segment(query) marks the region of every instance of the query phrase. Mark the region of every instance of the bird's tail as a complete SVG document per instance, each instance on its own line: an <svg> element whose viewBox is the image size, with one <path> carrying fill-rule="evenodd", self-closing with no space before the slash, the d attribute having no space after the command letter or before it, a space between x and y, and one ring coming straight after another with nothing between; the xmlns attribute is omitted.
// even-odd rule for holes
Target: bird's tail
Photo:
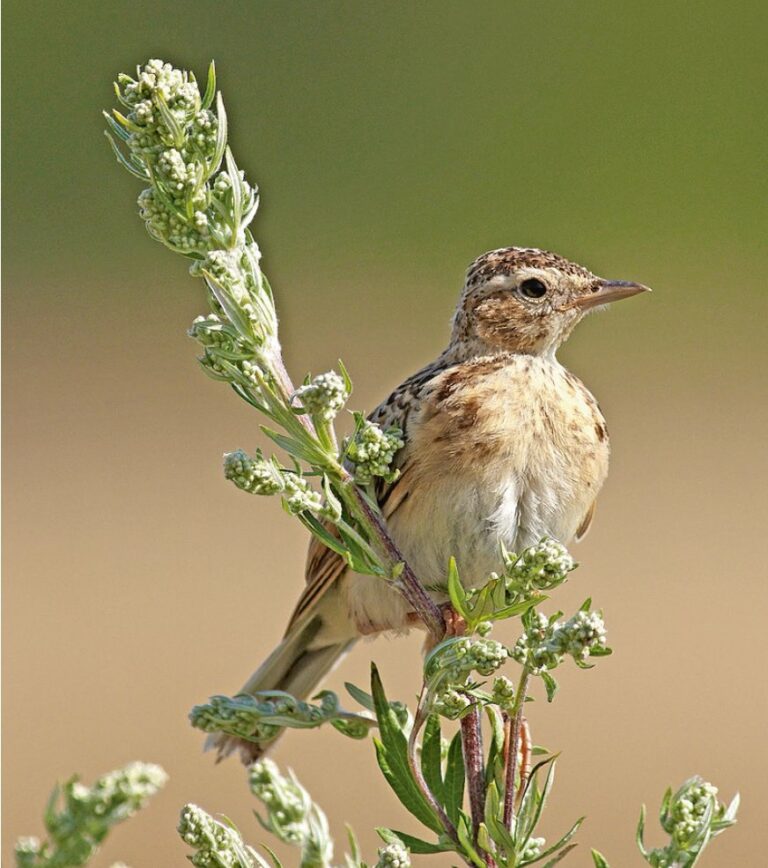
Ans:
<svg viewBox="0 0 768 868"><path fill-rule="evenodd" d="M349 624L330 625L322 610L329 608L321 604L311 617L294 625L266 660L252 675L241 690L240 694L255 694L260 691L279 690L287 692L299 699L306 699L351 647L357 639ZM204 748L216 750L218 761L238 750L245 765L257 760L272 747L280 733L268 743L255 743L219 732L208 737Z"/></svg>

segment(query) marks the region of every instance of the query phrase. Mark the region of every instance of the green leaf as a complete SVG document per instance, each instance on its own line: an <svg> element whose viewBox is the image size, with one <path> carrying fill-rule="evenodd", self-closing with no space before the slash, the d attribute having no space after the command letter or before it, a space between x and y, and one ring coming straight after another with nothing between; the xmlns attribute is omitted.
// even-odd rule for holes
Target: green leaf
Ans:
<svg viewBox="0 0 768 868"><path fill-rule="evenodd" d="M352 395L353 384L350 376L342 360L340 358L338 361L338 366L348 395Z"/></svg>
<svg viewBox="0 0 768 868"><path fill-rule="evenodd" d="M301 522L328 548L346 558L349 553L343 543L329 532L311 513L305 512L298 515Z"/></svg>
<svg viewBox="0 0 768 868"><path fill-rule="evenodd" d="M577 845L575 843L566 847L560 852L558 853L556 857L548 861L542 868L551 868L558 863L568 855ZM524 863L527 864L533 864L531 863Z"/></svg>
<svg viewBox="0 0 768 868"><path fill-rule="evenodd" d="M310 464L318 464L322 462L323 457L322 452L312 445L304 443L292 437L280 433L262 425L261 430L274 442L288 453L294 457L305 461Z"/></svg>
<svg viewBox="0 0 768 868"><path fill-rule="evenodd" d="M592 849L591 852L595 868L610 868L609 864L605 858L598 850Z"/></svg>
<svg viewBox="0 0 768 868"><path fill-rule="evenodd" d="M453 851L455 846L450 842L443 842L431 843L409 834L396 830L387 830L392 832L413 854L422 855L434 854ZM381 834L380 829L375 830Z"/></svg>
<svg viewBox="0 0 768 868"><path fill-rule="evenodd" d="M231 182L231 188L230 186L232 201L231 210L233 218L233 228L239 228L242 218L242 184L238 168L236 164L230 148L226 146L225 151L225 160L227 173Z"/></svg>
<svg viewBox="0 0 768 868"><path fill-rule="evenodd" d="M465 781L465 771L461 738L461 733L457 732L451 742L448 753L444 780L445 796L445 801L444 805L449 818L454 825L458 824L461 809L463 805Z"/></svg>
<svg viewBox="0 0 768 868"><path fill-rule="evenodd" d="M534 767L529 778L523 798L527 797L530 789L532 796L531 802L532 808L529 821L525 824L524 839L525 844L533 834L538 824L548 796L553 786L556 764L555 760L546 760ZM543 789L539 795L537 782L539 770L549 764ZM551 848L549 852L554 852Z"/></svg>
<svg viewBox="0 0 768 868"><path fill-rule="evenodd" d="M160 111L163 122L170 132L175 148L182 148L184 141L184 131L174 115L170 110L164 97L159 90L155 92L155 101Z"/></svg>
<svg viewBox="0 0 768 868"><path fill-rule="evenodd" d="M205 110L209 109L213 102L216 90L216 80L215 63L212 59L208 69L206 90L203 96L201 108Z"/></svg>
<svg viewBox="0 0 768 868"><path fill-rule="evenodd" d="M456 612L466 620L470 620L470 614L467 609L465 604L466 598L466 593L461 583L455 558L451 557L449 563L447 581L448 590L451 603Z"/></svg>
<svg viewBox="0 0 768 868"><path fill-rule="evenodd" d="M525 600L503 608L494 613L494 620L500 620L512 617L525 613L533 607L549 599L546 595L538 595L538 596Z"/></svg>
<svg viewBox="0 0 768 868"><path fill-rule="evenodd" d="M218 170L223 159L226 147L228 131L227 117L222 97L219 91L216 96L216 113L218 122L215 147L213 156L208 168L209 174L212 174Z"/></svg>
<svg viewBox="0 0 768 868"><path fill-rule="evenodd" d="M545 864L542 868L546 868L555 864L560 861L577 845L573 843L567 846L580 827L585 818L581 816L572 826L557 842L543 852L533 860L520 863L520 868L525 865L530 865L535 863L558 851L557 856Z"/></svg>
<svg viewBox="0 0 768 868"><path fill-rule="evenodd" d="M146 171L140 171L122 152L108 131L104 131L104 134L108 140L115 156L119 164L130 173L136 177L144 181L149 180Z"/></svg>
<svg viewBox="0 0 768 868"><path fill-rule="evenodd" d="M648 852L644 844L644 833L646 813L646 809L645 805L642 805L640 815L636 829L636 833L635 837L636 843L643 857L648 861Z"/></svg>
<svg viewBox="0 0 768 868"><path fill-rule="evenodd" d="M374 705L373 698L363 690L350 682L345 682L344 686L351 697L367 710L374 711Z"/></svg>
<svg viewBox="0 0 768 868"><path fill-rule="evenodd" d="M551 703L553 700L558 690L559 686L554 677L548 672L542 671L540 675L546 689L547 701Z"/></svg>
<svg viewBox="0 0 768 868"><path fill-rule="evenodd" d="M373 738L378 762L387 781L405 808L427 827L439 834L443 831L442 825L413 777L408 761L408 744L395 715L389 704L376 665L372 664L371 684L374 708L379 726L380 739Z"/></svg>
<svg viewBox="0 0 768 868"><path fill-rule="evenodd" d="M441 736L440 717L435 714L429 714L422 739L421 758L422 773L429 789L441 804L445 805L446 798L442 772L441 743Z"/></svg>
<svg viewBox="0 0 768 868"><path fill-rule="evenodd" d="M357 837L351 825L346 824L347 837L350 850L350 854L353 864L359 865L361 861L361 854Z"/></svg>
<svg viewBox="0 0 768 868"><path fill-rule="evenodd" d="M471 833L471 822L467 815L461 812L457 826L457 834L460 843L465 853L477 868L486 868L486 864L477 851L474 846Z"/></svg>

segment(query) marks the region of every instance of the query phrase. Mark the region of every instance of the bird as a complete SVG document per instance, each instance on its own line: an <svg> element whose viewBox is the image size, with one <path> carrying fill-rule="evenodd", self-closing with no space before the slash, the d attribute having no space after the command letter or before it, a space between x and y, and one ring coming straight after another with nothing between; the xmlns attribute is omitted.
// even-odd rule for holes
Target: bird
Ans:
<svg viewBox="0 0 768 868"><path fill-rule="evenodd" d="M565 544L583 537L592 522L597 497L607 475L610 449L606 423L598 403L582 382L559 362L555 353L586 314L612 302L649 291L642 283L604 279L561 256L538 248L506 247L486 252L470 263L454 314L449 344L437 358L403 381L368 417L383 427L400 428L404 445L394 456L397 478L389 484L379 479L375 494L390 534L411 568L438 605L448 602L446 579L449 557L454 556L462 583L468 588L479 588L500 565L502 546L517 553L547 537ZM305 699L360 638L383 633L404 633L418 621L404 597L377 577L353 573L343 558L313 537L309 545L305 572L306 584L279 645L244 685L242 695L279 689ZM208 747L216 748L220 759L239 748L244 763L254 763L274 742L260 745L220 733L209 737Z"/></svg>

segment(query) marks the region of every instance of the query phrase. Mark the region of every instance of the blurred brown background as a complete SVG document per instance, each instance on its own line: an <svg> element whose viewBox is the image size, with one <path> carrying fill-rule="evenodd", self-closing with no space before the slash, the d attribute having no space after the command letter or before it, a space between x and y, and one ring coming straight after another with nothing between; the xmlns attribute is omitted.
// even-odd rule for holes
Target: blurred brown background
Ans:
<svg viewBox="0 0 768 868"><path fill-rule="evenodd" d="M583 565L557 602L568 610L590 595L604 608L615 655L587 674L565 668L555 706L530 709L536 741L563 752L546 828L552 835L584 812L589 816L569 864L587 866L589 845L601 848L615 866L640 865L632 837L641 801L655 811L664 788L696 772L745 798L739 826L711 846L707 866L766 864L765 506L766 124L760 97L767 13L758 1L535 3L205 2L64 3L12 0L5 3L5 187L6 488L4 821L6 857L17 834L40 833L42 807L53 782L79 770L86 780L134 758L160 762L172 781L147 811L114 833L96 865L120 858L134 866L186 864L174 830L179 807L188 800L233 818L252 842L262 840L241 768L233 761L216 768L185 720L188 708L215 692L233 692L276 641L302 581L305 535L273 502L243 496L221 478L221 452L256 445L258 419L226 389L200 374L185 329L202 307L202 294L180 259L149 240L135 214L136 184L116 166L102 137L99 108L111 106L114 75L156 55L199 71L215 56L238 160L263 189L262 209L254 225L278 299L287 360L295 376L327 370L341 354L356 382L353 406L370 409L401 378L440 351L466 263L483 250L509 243L550 247L610 277L641 280L657 290L583 324L561 356L597 394L609 421L614 447L612 470L592 532L575 553ZM348 820L373 856L376 824L407 826L402 810L375 772L372 747L331 733L287 735L278 750L329 813L340 844ZM361 645L331 680L365 683L371 656L379 662L391 694L410 699L418 681L418 638Z"/></svg>

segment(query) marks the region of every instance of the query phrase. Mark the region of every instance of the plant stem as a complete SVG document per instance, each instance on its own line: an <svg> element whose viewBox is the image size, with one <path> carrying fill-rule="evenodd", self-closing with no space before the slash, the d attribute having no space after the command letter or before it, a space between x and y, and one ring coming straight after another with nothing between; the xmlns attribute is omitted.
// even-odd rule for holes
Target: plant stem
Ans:
<svg viewBox="0 0 768 868"><path fill-rule="evenodd" d="M376 540L390 574L402 563L402 573L391 583L405 598L424 623L435 643L441 641L445 634L445 623L440 611L410 567L389 534L380 512L373 507L347 470L343 466L340 470L341 490L347 494L347 501L358 519L365 527L371 537ZM273 365L274 387L282 396L286 406L290 406L290 398L295 389L283 362L278 344L270 355ZM305 415L296 416L312 439L317 439L317 433L311 419Z"/></svg>
<svg viewBox="0 0 768 868"><path fill-rule="evenodd" d="M445 635L445 621L439 608L429 595L406 561L388 532L382 516L370 503L365 495L355 483L350 473L343 468L342 473L343 490L349 493L356 516L377 541L382 551L383 558L391 571L402 564L402 573L391 583L405 598L424 623L435 643L441 641Z"/></svg>
<svg viewBox="0 0 768 868"><path fill-rule="evenodd" d="M504 824L510 831L515 813L515 794L518 756L522 723L522 715L530 674L527 664L522 671L513 706L505 727L505 759Z"/></svg>
<svg viewBox="0 0 768 868"><path fill-rule="evenodd" d="M480 709L475 705L461 720L461 731L462 745L467 782L473 830L473 837L476 841L479 828L484 816L484 808L485 794L481 721Z"/></svg>

